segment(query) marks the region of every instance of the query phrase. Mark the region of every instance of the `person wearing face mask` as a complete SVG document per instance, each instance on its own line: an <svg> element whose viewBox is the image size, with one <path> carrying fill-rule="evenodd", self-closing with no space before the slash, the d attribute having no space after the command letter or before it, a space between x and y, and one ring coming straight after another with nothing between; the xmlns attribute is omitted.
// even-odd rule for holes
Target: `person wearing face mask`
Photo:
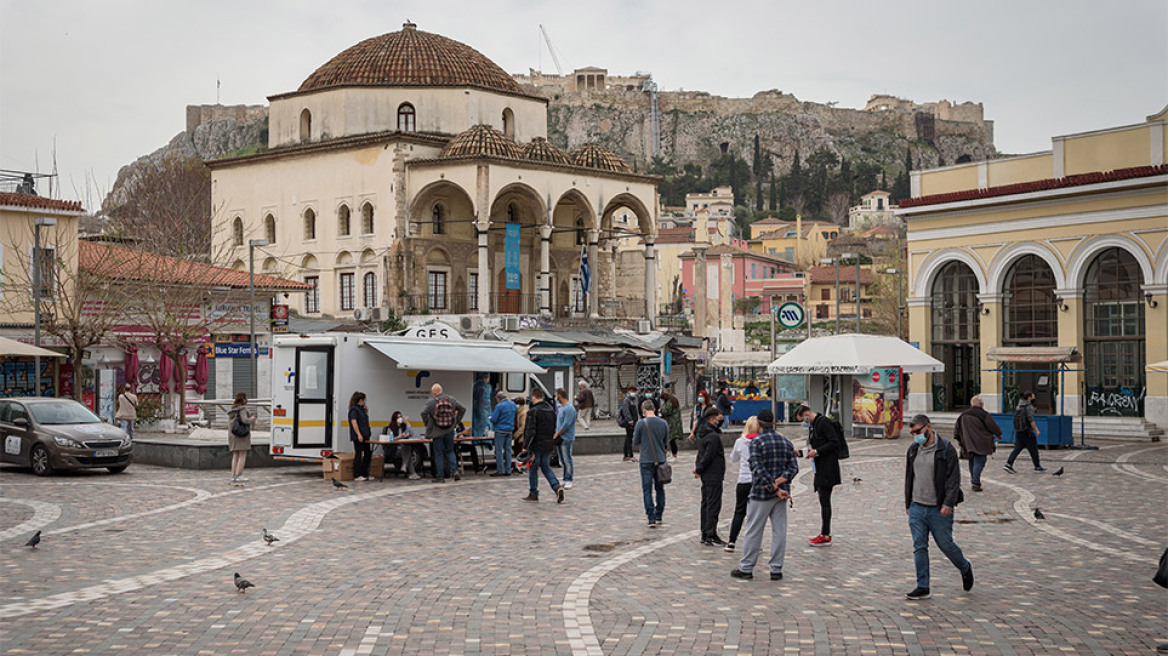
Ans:
<svg viewBox="0 0 1168 656"><path fill-rule="evenodd" d="M353 443L355 455L354 464L354 478L366 481L370 481L369 470L371 462L371 432L368 414L366 394L355 390L350 400L349 409L350 438Z"/></svg>
<svg viewBox="0 0 1168 656"><path fill-rule="evenodd" d="M626 433L623 462L629 462L634 461L633 448L633 438L635 426L641 417L637 400L637 389L635 385L629 385L626 391L626 395L620 406L617 419L618 425L624 429Z"/></svg>
<svg viewBox="0 0 1168 656"><path fill-rule="evenodd" d="M905 488L906 513L913 541L915 570L917 579L916 588L905 596L911 601L931 598L928 541L930 533L941 551L961 573L964 590L968 591L973 588L974 578L971 565L953 539L954 510L963 500L960 465L956 448L952 444L935 433L927 416L919 413L911 419L910 428L914 440L907 453Z"/></svg>
<svg viewBox="0 0 1168 656"><path fill-rule="evenodd" d="M840 448L835 429L830 419L813 411L806 406L800 405L796 410L794 418L810 428L810 448L804 451L803 456L814 459L814 489L817 493L821 509L821 533L808 541L812 547L830 547L832 543L831 525L832 513L831 497L834 487L841 484L841 474L838 456Z"/></svg>

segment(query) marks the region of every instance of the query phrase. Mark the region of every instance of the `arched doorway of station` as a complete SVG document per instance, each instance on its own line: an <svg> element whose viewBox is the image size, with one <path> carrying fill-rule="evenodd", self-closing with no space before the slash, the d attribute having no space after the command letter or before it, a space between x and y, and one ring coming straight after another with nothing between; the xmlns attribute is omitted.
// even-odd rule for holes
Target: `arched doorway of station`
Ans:
<svg viewBox="0 0 1168 656"><path fill-rule="evenodd" d="M1111 246L1097 254L1088 267L1084 282L1084 363L1086 382L1086 414L1097 416L1144 416L1146 346L1145 341L1145 307L1140 288L1142 279L1141 269L1135 257L1125 249Z"/></svg>
<svg viewBox="0 0 1168 656"><path fill-rule="evenodd" d="M1056 277L1049 264L1036 254L1026 254L1017 259L1011 266L1006 276L1003 289L1003 308L1002 345L1009 347L1049 347L1058 345L1058 303L1055 295ZM1003 410L1009 413L1016 407L1020 394L1026 390L1036 394L1036 411L1045 414L1057 414L1058 386L1057 366L1030 362L1008 364L1004 377L1005 404Z"/></svg>
<svg viewBox="0 0 1168 656"><path fill-rule="evenodd" d="M931 340L933 357L944 363L944 371L933 375L932 394L934 411L952 411L968 407L970 398L980 392L980 325L978 293L979 283L973 270L964 262L952 261L943 266L934 280L931 293Z"/></svg>

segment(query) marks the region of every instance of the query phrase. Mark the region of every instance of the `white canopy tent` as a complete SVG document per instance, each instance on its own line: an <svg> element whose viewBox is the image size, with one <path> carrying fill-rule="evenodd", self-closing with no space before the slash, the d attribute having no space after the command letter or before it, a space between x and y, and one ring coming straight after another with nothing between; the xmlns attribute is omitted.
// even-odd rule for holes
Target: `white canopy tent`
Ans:
<svg viewBox="0 0 1168 656"><path fill-rule="evenodd" d="M866 374L874 369L884 367L900 367L905 373L940 372L944 370L944 364L897 337L855 334L842 334L808 339L774 361L768 367L768 374L853 374Z"/></svg>
<svg viewBox="0 0 1168 656"><path fill-rule="evenodd" d="M67 356L62 354L4 337L0 337L0 357L44 357L62 358Z"/></svg>

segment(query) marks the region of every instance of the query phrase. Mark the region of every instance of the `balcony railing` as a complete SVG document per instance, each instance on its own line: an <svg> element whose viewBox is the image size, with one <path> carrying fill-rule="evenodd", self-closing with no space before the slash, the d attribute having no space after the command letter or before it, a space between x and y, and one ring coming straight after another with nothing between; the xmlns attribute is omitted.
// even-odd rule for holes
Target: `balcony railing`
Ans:
<svg viewBox="0 0 1168 656"><path fill-rule="evenodd" d="M488 298L488 309L481 308L476 295L469 294L421 295L401 295L396 298L395 312L401 315L442 314L497 314L536 315L540 314L540 293L489 293ZM644 318L644 302L637 300L604 300L600 306L600 315L604 317L629 318ZM550 309L553 317L557 319L587 319L588 312L578 311L572 306L553 303Z"/></svg>

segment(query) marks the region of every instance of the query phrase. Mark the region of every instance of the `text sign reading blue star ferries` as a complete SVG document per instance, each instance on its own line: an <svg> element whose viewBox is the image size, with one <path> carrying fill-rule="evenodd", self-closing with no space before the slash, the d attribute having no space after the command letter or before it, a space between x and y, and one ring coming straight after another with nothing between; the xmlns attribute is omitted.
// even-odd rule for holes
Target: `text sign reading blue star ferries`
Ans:
<svg viewBox="0 0 1168 656"><path fill-rule="evenodd" d="M805 318L805 310L800 304L793 302L788 302L783 304L777 309L776 314L777 319L781 327L785 329L789 329L798 328L803 322Z"/></svg>

